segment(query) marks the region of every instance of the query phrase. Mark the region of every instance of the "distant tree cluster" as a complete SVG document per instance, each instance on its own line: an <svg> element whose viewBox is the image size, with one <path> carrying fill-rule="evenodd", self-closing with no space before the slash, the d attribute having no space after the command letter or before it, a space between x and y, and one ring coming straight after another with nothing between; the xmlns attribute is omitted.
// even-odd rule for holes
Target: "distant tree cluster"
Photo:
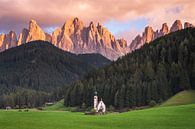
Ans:
<svg viewBox="0 0 195 129"><path fill-rule="evenodd" d="M0 96L0 107L5 108L7 106L11 106L13 108L31 108L36 107L42 105L47 101L48 101L48 100L50 96L51 95L45 92L43 92L32 90L20 88L19 88L14 92L13 92L8 95L3 94L3 95Z"/></svg>
<svg viewBox="0 0 195 129"><path fill-rule="evenodd" d="M167 99L171 96L183 90L190 89L195 89L195 29L190 28L188 29L182 30L165 36L157 39L150 44L146 44L140 49L128 54L110 65L98 70L89 73L83 80L75 82L72 86L67 89L65 93L65 99L64 97L65 106L81 106L84 102L88 106L93 106L93 94L95 90L100 94L98 96L102 97L107 106L111 105L117 108L131 107L140 106L151 105L155 103L160 103Z"/></svg>
<svg viewBox="0 0 195 129"><path fill-rule="evenodd" d="M0 95L0 108L7 108L5 107L10 106L12 108L31 108L43 106L47 102L53 102L59 100L63 98L64 91L66 91L63 89L67 87L61 88L57 88L54 90L53 90L50 92L39 91L31 89L28 89L20 87L15 87L17 88L13 89L8 93Z"/></svg>

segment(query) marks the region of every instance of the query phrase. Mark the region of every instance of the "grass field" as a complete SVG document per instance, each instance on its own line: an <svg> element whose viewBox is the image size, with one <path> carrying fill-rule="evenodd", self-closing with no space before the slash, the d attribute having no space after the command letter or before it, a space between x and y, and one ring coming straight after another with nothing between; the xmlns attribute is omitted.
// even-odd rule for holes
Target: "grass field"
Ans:
<svg viewBox="0 0 195 129"><path fill-rule="evenodd" d="M44 107L43 109L45 110L52 111L63 111L68 110L68 108L64 106L64 100L63 99L57 102L53 105Z"/></svg>
<svg viewBox="0 0 195 129"><path fill-rule="evenodd" d="M195 129L195 104L188 105L176 106L160 107L142 110L133 111L119 114L118 113L114 114L110 114L102 116L89 116L82 113L76 113L60 111L34 111L26 112L10 111L6 111L0 110L0 129Z"/></svg>
<svg viewBox="0 0 195 129"><path fill-rule="evenodd" d="M193 90L189 90L191 91L184 91L180 92L166 101L166 102L161 105L162 106L168 106L179 105L183 105L195 103L195 91Z"/></svg>
<svg viewBox="0 0 195 129"><path fill-rule="evenodd" d="M49 106L44 108L44 111L31 110L28 112L20 112L17 110L9 110L11 111L0 110L0 129L195 129L195 91L184 91L177 94L158 107L148 109L140 110L136 110L124 113L115 113L109 114L102 116L94 116L84 115L83 113L69 112L64 110L70 110L63 106L63 100L59 101L55 105Z"/></svg>

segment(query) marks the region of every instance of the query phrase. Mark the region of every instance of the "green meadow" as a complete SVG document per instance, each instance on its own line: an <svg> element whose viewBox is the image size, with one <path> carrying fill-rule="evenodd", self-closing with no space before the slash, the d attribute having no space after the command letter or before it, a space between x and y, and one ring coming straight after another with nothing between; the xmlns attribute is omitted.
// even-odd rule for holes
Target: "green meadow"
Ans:
<svg viewBox="0 0 195 129"><path fill-rule="evenodd" d="M131 111L123 113L112 113L105 115L99 116L101 115L90 116L92 115L84 115L84 113L62 111L66 109L63 107L63 101L59 101L59 102L43 111L31 110L28 112L20 112L17 110L9 110L11 111L0 110L0 129L195 129L195 105L193 96L195 92L191 91L186 91L178 94L171 98L161 106L156 107L148 109L138 110ZM190 98L191 101L183 101ZM53 111L58 109L62 110L60 111ZM179 101L181 105L175 102Z"/></svg>
<svg viewBox="0 0 195 129"><path fill-rule="evenodd" d="M161 107L142 110L132 111L124 113L118 114L120 113L115 113L102 116L93 116L85 115L82 113L76 113L60 111L34 111L26 112L10 111L6 111L0 110L0 129L195 129L195 104L191 104L189 105L175 106Z"/></svg>

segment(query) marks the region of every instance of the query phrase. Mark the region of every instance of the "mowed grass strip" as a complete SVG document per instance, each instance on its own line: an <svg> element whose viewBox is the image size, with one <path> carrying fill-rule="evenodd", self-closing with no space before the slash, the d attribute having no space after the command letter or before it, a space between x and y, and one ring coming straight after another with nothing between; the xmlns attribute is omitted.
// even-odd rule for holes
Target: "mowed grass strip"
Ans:
<svg viewBox="0 0 195 129"><path fill-rule="evenodd" d="M41 111L19 112L17 111L6 111L0 110L0 129L194 129L195 125L195 103L190 105L160 107L142 110L132 111L124 113L118 114L120 113L115 113L102 116L93 116L85 115L82 113L63 112Z"/></svg>

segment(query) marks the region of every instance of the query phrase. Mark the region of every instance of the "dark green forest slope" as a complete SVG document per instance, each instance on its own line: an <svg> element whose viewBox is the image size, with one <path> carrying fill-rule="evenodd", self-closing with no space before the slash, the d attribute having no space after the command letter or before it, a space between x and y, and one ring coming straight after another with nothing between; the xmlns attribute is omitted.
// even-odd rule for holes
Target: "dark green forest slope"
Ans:
<svg viewBox="0 0 195 129"><path fill-rule="evenodd" d="M29 97L28 93L38 97L38 91L40 95L39 98L45 98L42 96L47 96L47 94L57 90L61 90L61 88L70 85L74 81L82 78L85 74L91 70L105 65L111 63L108 59L98 54L93 54L77 55L61 50L50 43L42 41L33 41L33 42L25 44L15 48L9 49L1 53L0 54L0 95L4 94L9 94L13 92L23 95ZM28 100L25 100L25 103L28 103ZM15 97L11 97L16 99L16 94ZM15 101L14 99L9 101Z"/></svg>
<svg viewBox="0 0 195 129"><path fill-rule="evenodd" d="M131 107L138 106L144 106L149 104L153 102L159 103L167 99L180 91L188 89L195 89L195 28L190 28L184 30L178 31L157 39L150 43L145 45L140 49L128 54L110 65L98 70L92 72L87 75L84 79L73 84L65 93L65 97L64 101L66 106L81 106L84 102L87 106L91 106L93 103L93 95L94 91L97 91L100 98L102 98L107 106L111 105L117 108Z"/></svg>

